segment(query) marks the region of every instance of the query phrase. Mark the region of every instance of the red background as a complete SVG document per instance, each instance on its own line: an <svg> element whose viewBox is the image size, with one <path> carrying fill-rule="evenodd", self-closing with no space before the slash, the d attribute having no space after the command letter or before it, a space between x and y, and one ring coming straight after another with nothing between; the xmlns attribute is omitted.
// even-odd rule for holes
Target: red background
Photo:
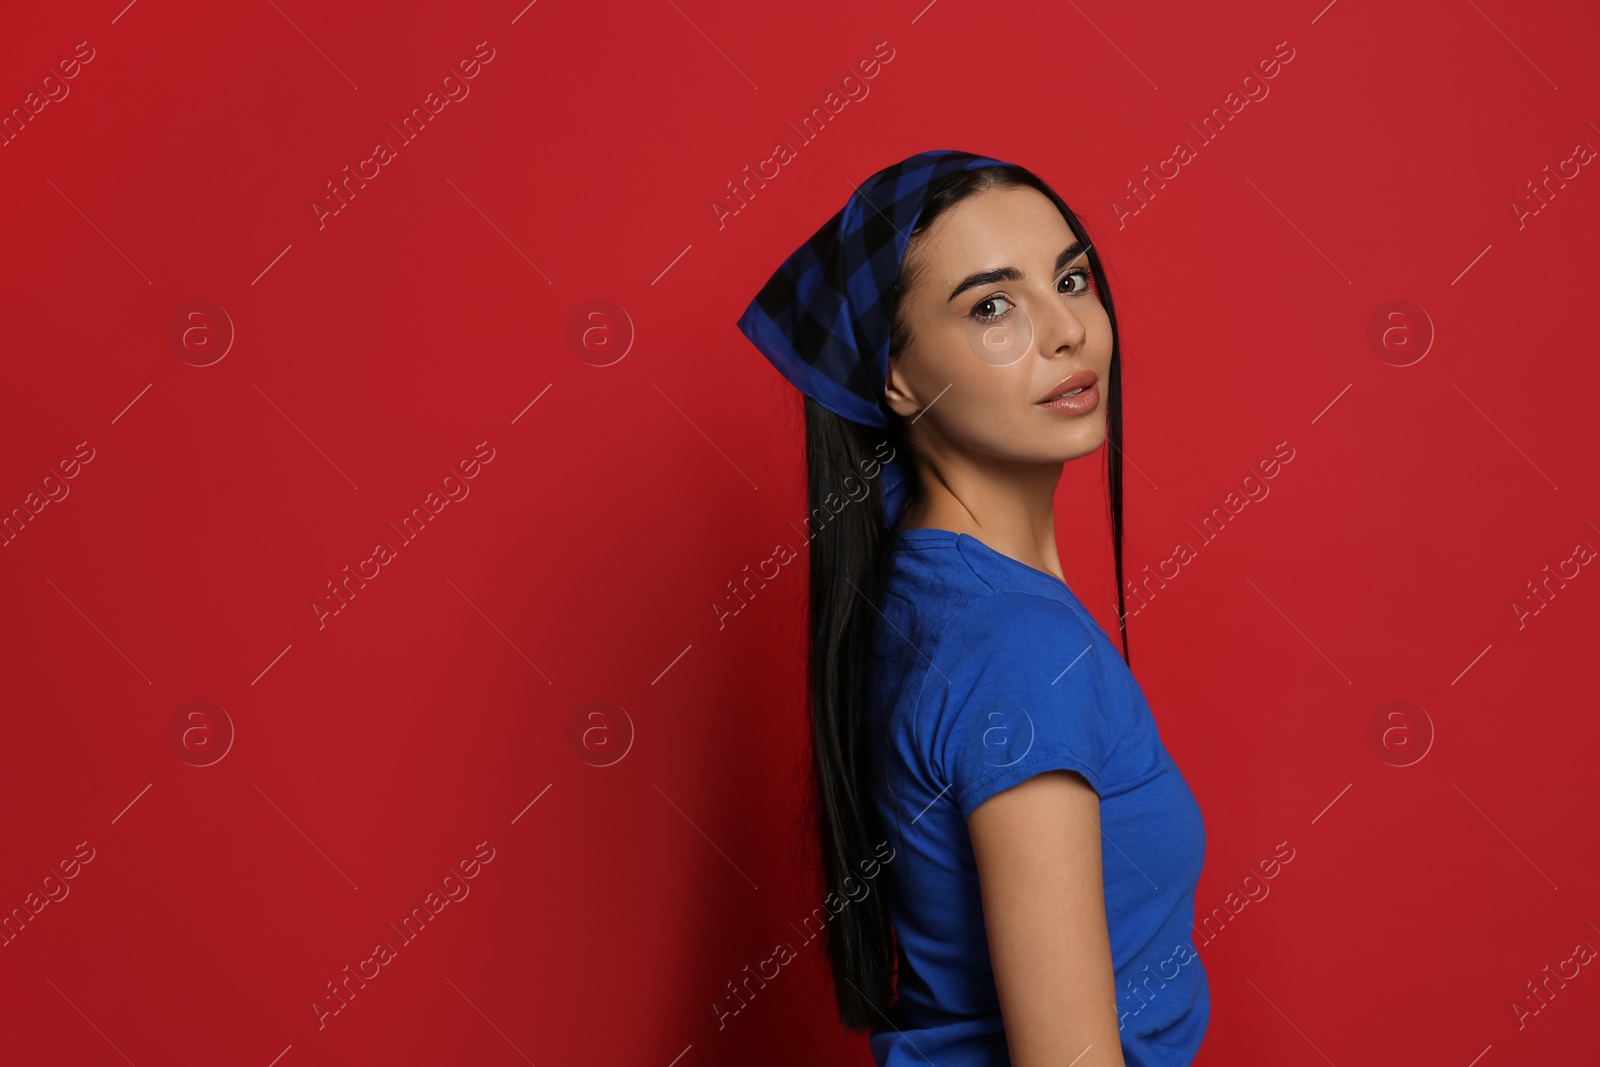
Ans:
<svg viewBox="0 0 1600 1067"><path fill-rule="evenodd" d="M109 2L10 10L0 42L0 106L11 112L84 40L94 57L0 149L6 216L0 510L27 514L0 548L4 606L0 908L28 915L0 950L7 1062L91 1064L868 1064L865 1041L839 1030L820 950L790 927L820 903L802 826L803 465L797 397L733 326L760 282L874 170L924 148L960 148L1030 165L1080 211L1108 266L1123 327L1130 576L1188 542L1197 553L1129 620L1134 670L1207 819L1208 853L1196 910L1224 917L1197 938L1214 1002L1201 1064L1537 1064L1594 1054L1600 980L1587 965L1520 1025L1513 1005L1582 943L1600 947L1592 651L1600 618L1600 576L1574 559L1537 613L1527 585L1598 545L1593 322L1600 176L1565 159L1599 145L1594 7L1578 3L1097 5L611 3L320 6L289 0L239 6ZM1098 457L1068 467L1057 502L1061 555L1075 590L1109 628L1114 592ZM319 1029L314 1002L483 841L494 858ZM311 207L482 41L494 58L335 215ZM410 544L390 530L484 441L493 456ZM790 130L883 42L891 58L808 144ZM713 1003L785 939L800 955L719 1029ZM719 629L716 603L781 542L801 554ZM719 226L715 202L782 139L797 155ZM386 538L397 555L320 625L314 603ZM1183 140L1196 154L1140 205L1128 187ZM575 313L596 299L618 306L585 344L568 341ZM1413 302L1385 343L1368 336L1390 300ZM1295 456L1268 482L1247 478L1284 441ZM1269 881L1248 878L1283 842L1295 857ZM1229 505L1238 512L1209 543L1194 528ZM1269 80L1243 81L1277 50L1294 55ZM1236 106L1210 143L1188 124ZM194 699L223 709L171 732ZM46 884L82 841L94 858ZM44 480L86 442L74 478Z"/></svg>

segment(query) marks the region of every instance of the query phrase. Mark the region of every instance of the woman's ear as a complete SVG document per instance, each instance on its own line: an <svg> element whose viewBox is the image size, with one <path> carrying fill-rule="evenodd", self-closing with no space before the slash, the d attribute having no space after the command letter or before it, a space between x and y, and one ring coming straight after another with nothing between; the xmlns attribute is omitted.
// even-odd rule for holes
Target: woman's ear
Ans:
<svg viewBox="0 0 1600 1067"><path fill-rule="evenodd" d="M888 407L898 415L909 418L919 412L922 406L910 387L903 372L903 355L890 358L886 377L885 396Z"/></svg>

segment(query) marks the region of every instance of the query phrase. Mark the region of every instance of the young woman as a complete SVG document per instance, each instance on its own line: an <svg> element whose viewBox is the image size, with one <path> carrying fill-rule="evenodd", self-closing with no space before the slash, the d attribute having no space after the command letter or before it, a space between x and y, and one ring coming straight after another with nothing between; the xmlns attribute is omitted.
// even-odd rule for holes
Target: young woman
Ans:
<svg viewBox="0 0 1600 1067"><path fill-rule="evenodd" d="M1058 195L1027 169L965 152L928 151L881 170L782 265L740 318L739 328L805 396L811 542L809 678L818 838L831 916L826 940L842 1022L864 1031L879 1066L1171 1067L1192 1062L1210 1019L1206 974L1188 936L1206 843L1200 812L1128 667L1125 619L1121 656L1066 584L1055 541L1053 499L1064 462L1105 450L1120 610L1123 606L1119 346L1110 290L1084 228ZM856 886L873 877L884 890L861 895Z"/></svg>

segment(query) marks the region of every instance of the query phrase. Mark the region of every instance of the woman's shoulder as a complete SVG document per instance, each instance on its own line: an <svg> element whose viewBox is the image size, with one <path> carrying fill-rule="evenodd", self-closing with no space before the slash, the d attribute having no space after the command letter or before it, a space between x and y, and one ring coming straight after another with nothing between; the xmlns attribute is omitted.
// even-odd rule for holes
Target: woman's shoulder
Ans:
<svg viewBox="0 0 1600 1067"><path fill-rule="evenodd" d="M988 797L1045 769L1068 769L1081 775L1100 792L1108 756L1121 730L1121 702L1109 678L1103 635L1067 603L1041 593L1000 588L975 598L949 620L933 652L911 726L935 779L948 784L963 819Z"/></svg>
<svg viewBox="0 0 1600 1067"><path fill-rule="evenodd" d="M925 613L938 615L945 624L992 615L1015 615L1032 622L1072 627L1092 622L1066 582L998 551L970 534L931 528L898 531L890 571L890 588Z"/></svg>
<svg viewBox="0 0 1600 1067"><path fill-rule="evenodd" d="M921 679L916 702L931 692L961 690L1002 676L1048 686L1068 663L1077 663L1079 676L1099 673L1092 654L1079 663L1080 655L1106 643L1105 635L1063 582L1005 556L966 535L928 529L912 531L898 542L878 630L881 654L899 665L895 676Z"/></svg>
<svg viewBox="0 0 1600 1067"><path fill-rule="evenodd" d="M940 651L951 659L980 653L986 658L1014 656L1028 657L1041 648L1057 651L1075 639L1090 640L1093 623L1077 608L1064 598L1037 591L997 587L973 596L949 614L941 629Z"/></svg>

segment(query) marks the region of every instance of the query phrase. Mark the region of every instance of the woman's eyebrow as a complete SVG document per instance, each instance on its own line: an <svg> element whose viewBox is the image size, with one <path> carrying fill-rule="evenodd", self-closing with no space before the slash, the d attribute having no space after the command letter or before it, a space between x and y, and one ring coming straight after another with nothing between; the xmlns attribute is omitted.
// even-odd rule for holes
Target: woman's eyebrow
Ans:
<svg viewBox="0 0 1600 1067"><path fill-rule="evenodd" d="M1000 281L1018 281L1024 278L1023 272L1017 268L1008 266L971 274L958 284L947 299L947 303L966 290ZM1083 252L1082 242L1075 240L1057 256L1055 270L1060 270Z"/></svg>

